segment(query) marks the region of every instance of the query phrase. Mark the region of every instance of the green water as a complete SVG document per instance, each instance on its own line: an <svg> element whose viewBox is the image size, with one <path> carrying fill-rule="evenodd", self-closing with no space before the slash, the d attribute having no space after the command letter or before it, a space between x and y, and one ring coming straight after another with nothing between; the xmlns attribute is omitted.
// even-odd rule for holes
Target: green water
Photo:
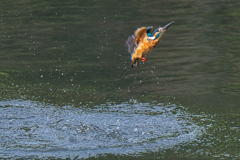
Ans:
<svg viewBox="0 0 240 160"><path fill-rule="evenodd" d="M7 1L1 3L0 24L0 104L2 118L0 118L1 142L2 154L0 151L0 158L37 158L41 159L41 152L49 152L42 158L51 157L55 159L64 158L114 159L118 158L123 159L205 159L224 158L239 159L240 155L240 98L240 78L239 17L240 13L238 1L157 1L72 1ZM125 40L139 27L152 25L154 29L159 26L163 26L172 21L176 21L167 31L156 48L147 57L147 62L141 63L136 70L130 70L130 56L125 47ZM93 130L86 139L89 143L81 142L81 136L70 130L79 125L77 129L87 127ZM72 138L53 141L53 147L48 140L57 137L46 133L49 129L55 135L64 133L63 137L72 134L77 144L71 144ZM120 120L119 127L128 131L115 134L115 128L110 128L117 123L113 120ZM49 125L63 119L61 128L70 127L62 132L58 133L59 128ZM44 139L22 138L23 134L29 133L29 129L32 135L40 135ZM143 131L139 135L129 130L138 124ZM84 119L84 114L91 116L90 121ZM28 128L21 134L22 129L18 124ZM144 133L148 133L154 137L143 137ZM195 135L188 140L186 133ZM143 127L149 123L154 129ZM115 137L128 138L125 142ZM184 139L178 143L178 138L184 135ZM98 138L94 139L88 138L93 134ZM176 129L164 129L174 125ZM175 137L170 141L164 142L170 137ZM136 137L136 143L129 142ZM59 148L60 144L64 144L64 149ZM27 122L21 122L20 118L24 118ZM7 135L15 135L9 140ZM152 121L161 123L160 127ZM43 116L37 115L40 110ZM55 153L65 150L59 155ZM164 109L172 107L171 111ZM11 122L16 117L16 123ZM101 144L106 139L106 145ZM83 150L87 153L82 156ZM105 134L105 139L100 137ZM52 131L51 127L57 130ZM52 119L48 117L58 117Z"/></svg>

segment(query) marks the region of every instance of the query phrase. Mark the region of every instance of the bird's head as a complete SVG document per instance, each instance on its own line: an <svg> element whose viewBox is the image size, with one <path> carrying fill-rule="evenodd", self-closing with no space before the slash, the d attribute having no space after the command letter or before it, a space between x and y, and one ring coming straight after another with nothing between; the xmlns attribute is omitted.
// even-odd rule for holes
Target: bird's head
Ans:
<svg viewBox="0 0 240 160"><path fill-rule="evenodd" d="M160 27L154 31L154 35L156 36L157 35L156 39L157 38L161 38L164 33L174 22L175 21L173 21L169 23L163 27Z"/></svg>

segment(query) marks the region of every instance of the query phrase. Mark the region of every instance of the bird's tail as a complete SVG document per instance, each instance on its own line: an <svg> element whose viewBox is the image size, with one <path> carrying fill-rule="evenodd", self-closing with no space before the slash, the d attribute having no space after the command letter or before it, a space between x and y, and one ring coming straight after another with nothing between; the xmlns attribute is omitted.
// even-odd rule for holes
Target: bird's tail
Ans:
<svg viewBox="0 0 240 160"><path fill-rule="evenodd" d="M134 59L133 61L132 59L131 68L134 69L137 67L139 60L140 59Z"/></svg>

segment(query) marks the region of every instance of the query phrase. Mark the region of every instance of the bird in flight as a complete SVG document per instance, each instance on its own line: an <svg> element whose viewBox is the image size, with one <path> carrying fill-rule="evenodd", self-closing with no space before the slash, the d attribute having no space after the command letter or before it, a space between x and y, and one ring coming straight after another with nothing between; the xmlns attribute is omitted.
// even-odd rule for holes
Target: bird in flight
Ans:
<svg viewBox="0 0 240 160"><path fill-rule="evenodd" d="M166 25L167 26L157 28L153 33L150 33L150 32L153 27L151 26L138 28L133 35L129 36L127 40L126 41L126 46L128 47L128 51L131 55L130 59L132 60L131 67L132 69L136 68L139 62L139 59L143 60L141 61L143 62L147 61L146 60L145 56L154 48L155 48L166 30L175 22L173 21Z"/></svg>

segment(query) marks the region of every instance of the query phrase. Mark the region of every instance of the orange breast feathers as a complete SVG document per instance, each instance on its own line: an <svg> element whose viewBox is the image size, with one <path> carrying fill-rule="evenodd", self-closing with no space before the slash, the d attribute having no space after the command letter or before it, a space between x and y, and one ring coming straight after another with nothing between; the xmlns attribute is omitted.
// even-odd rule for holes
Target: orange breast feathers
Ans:
<svg viewBox="0 0 240 160"><path fill-rule="evenodd" d="M159 39L154 40L152 39L156 36L150 37L152 38L148 37L146 30L147 31L146 27L143 27L139 29L135 32L135 45L137 46L134 51L133 49L132 58L139 58L143 57L148 53L154 48L156 47L159 41Z"/></svg>

